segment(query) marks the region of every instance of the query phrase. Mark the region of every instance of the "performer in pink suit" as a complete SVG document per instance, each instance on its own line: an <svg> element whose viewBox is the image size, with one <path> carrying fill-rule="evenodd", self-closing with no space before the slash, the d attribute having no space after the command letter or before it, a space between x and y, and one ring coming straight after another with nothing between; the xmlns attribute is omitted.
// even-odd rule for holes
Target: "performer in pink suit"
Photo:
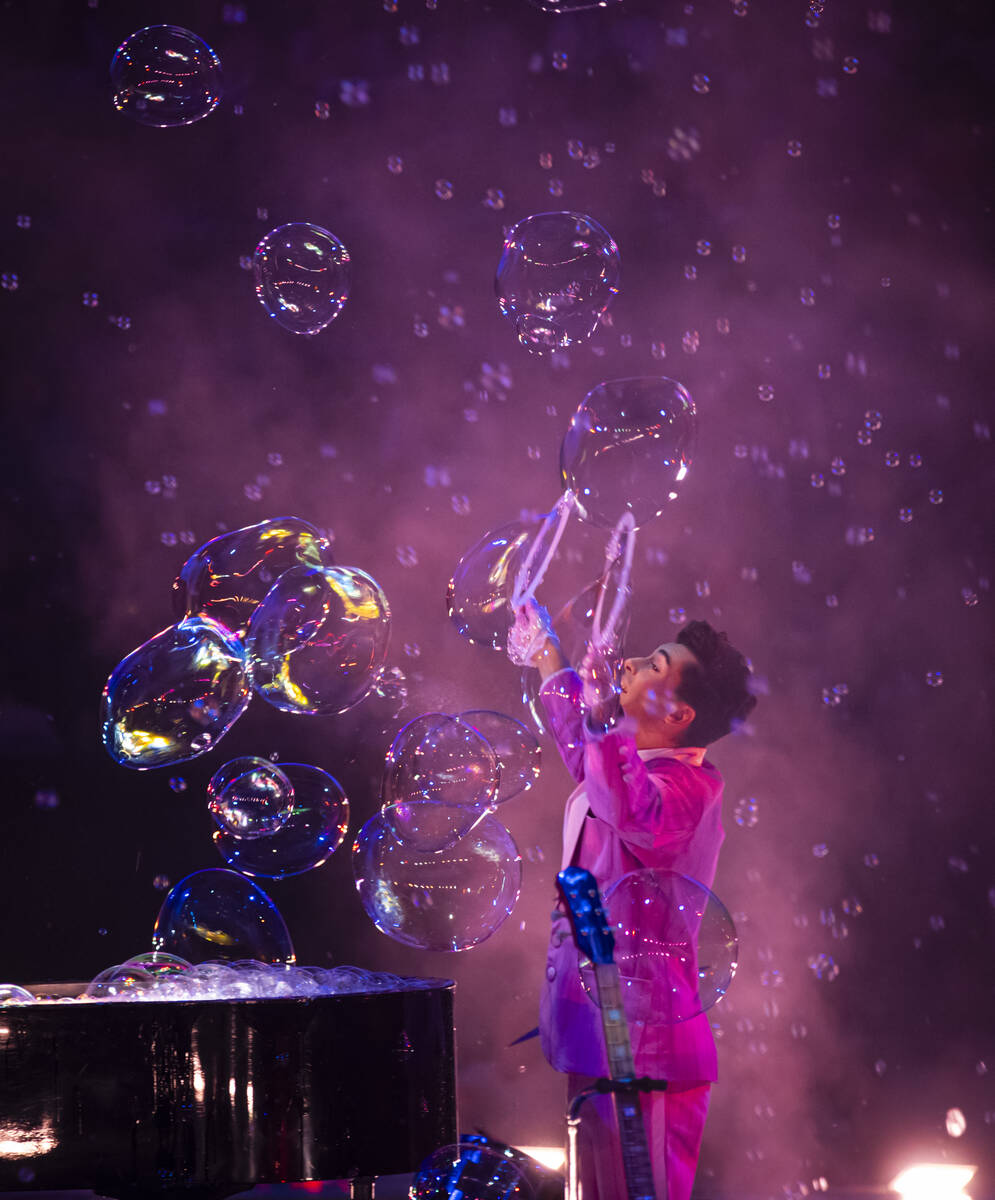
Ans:
<svg viewBox="0 0 995 1200"><path fill-rule="evenodd" d="M649 655L625 660L620 698L624 719L606 732L591 732L581 712L581 678L566 664L545 612L531 603L518 612L518 624L545 623L546 636L535 640L532 661L544 678L540 695L565 766L578 784L565 805L562 867L573 863L593 872L602 894L626 873L646 868L666 868L712 886L723 836L720 807L723 784L719 771L705 759L705 747L744 720L756 703L747 686L749 669L742 655L706 622L693 621ZM659 1200L689 1200L707 1112L710 1084L717 1079L717 1051L706 1014L678 1023L645 1023L630 1029L636 1073L669 1080L669 1090L643 1095L642 1105ZM552 1067L568 1074L571 1096L608 1071L600 1013L582 988L577 953L567 915L559 904L554 912L540 1012L542 1047ZM583 1200L625 1200L626 1188L612 1098L601 1096L585 1102L580 1139ZM667 1192L663 1192L661 1163L666 1162Z"/></svg>

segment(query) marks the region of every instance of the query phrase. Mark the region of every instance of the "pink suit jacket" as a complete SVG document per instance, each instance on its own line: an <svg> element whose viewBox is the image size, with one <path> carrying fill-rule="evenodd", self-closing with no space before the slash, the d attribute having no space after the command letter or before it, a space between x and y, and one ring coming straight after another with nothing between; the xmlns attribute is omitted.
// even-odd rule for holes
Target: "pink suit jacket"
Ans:
<svg viewBox="0 0 995 1200"><path fill-rule="evenodd" d="M565 857L594 874L602 894L623 875L644 868L665 868L693 878L711 888L724 835L720 818L722 777L711 763L694 764L656 752L637 750L633 737L622 728L597 736L585 731L579 702L582 682L574 671L560 671L545 682L540 693L553 735L569 773L580 783L568 802L564 828L570 838L577 828L576 848L565 846ZM540 1030L544 1055L556 1070L583 1075L608 1075L600 1012L583 988L578 967L578 954L566 915L560 906L553 914L545 981L540 1002ZM707 1013L676 1024L645 1020L629 1024L636 1072L683 1083L712 1082L718 1077L716 1049ZM650 1009L665 1010L667 996L650 997Z"/></svg>

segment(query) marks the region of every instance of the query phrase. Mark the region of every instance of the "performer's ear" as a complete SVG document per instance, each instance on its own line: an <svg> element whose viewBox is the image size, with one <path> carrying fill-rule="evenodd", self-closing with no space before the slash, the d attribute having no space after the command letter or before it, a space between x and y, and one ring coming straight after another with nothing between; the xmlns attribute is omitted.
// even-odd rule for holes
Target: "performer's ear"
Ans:
<svg viewBox="0 0 995 1200"><path fill-rule="evenodd" d="M680 702L666 717L667 722L678 729L683 730L687 730L695 719L696 715L694 708L684 702Z"/></svg>

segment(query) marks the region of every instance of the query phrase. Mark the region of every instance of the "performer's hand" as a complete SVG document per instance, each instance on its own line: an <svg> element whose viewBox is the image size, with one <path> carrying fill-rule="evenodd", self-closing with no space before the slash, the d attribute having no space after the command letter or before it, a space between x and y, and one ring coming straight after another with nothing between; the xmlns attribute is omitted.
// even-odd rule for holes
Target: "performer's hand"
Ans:
<svg viewBox="0 0 995 1200"><path fill-rule="evenodd" d="M509 630L507 644L507 655L516 665L538 667L542 672L545 663L555 658L558 664L554 669L563 665L558 643L548 611L534 600L530 599L516 611L514 622ZM544 678L548 672L543 671Z"/></svg>

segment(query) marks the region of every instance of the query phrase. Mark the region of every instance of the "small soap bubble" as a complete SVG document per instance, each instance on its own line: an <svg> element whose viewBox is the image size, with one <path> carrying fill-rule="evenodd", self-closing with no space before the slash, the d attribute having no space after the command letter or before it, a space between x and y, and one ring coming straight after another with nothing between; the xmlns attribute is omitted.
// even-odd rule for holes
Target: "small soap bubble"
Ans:
<svg viewBox="0 0 995 1200"><path fill-rule="evenodd" d="M513 127L517 125L518 119L517 110L513 107L508 106L506 107L500 107L498 111L498 116L499 124L504 127Z"/></svg>
<svg viewBox="0 0 995 1200"><path fill-rule="evenodd" d="M734 817L737 825L743 828L752 829L757 825L759 818L759 808L757 800L753 797L745 797L737 800L734 809Z"/></svg>
<svg viewBox="0 0 995 1200"><path fill-rule="evenodd" d="M405 567L415 567L418 563L418 555L416 550L413 546L407 545L396 547L396 557L398 562Z"/></svg>
<svg viewBox="0 0 995 1200"><path fill-rule="evenodd" d="M271 230L257 245L253 258L253 268L257 298L268 314L284 328L296 334L311 335L319 333L337 317L348 299L351 283L351 269L349 252L339 239L327 230L308 222L294 222Z"/></svg>
<svg viewBox="0 0 995 1200"><path fill-rule="evenodd" d="M873 1069L875 1073L879 1078L883 1077L887 1069L887 1063L882 1058L875 1061Z"/></svg>
<svg viewBox="0 0 995 1200"><path fill-rule="evenodd" d="M0 285L4 290L13 291L17 290L19 286L19 276L15 273L7 272L0 275Z"/></svg>
<svg viewBox="0 0 995 1200"><path fill-rule="evenodd" d="M454 187L451 181L440 178L435 181L434 190L436 196L442 200L449 200L453 198L454 192Z"/></svg>
<svg viewBox="0 0 995 1200"><path fill-rule="evenodd" d="M942 503L944 498L942 489L936 488L930 490L928 497L930 503L934 505L938 505Z"/></svg>
<svg viewBox="0 0 995 1200"><path fill-rule="evenodd" d="M202 119L214 111L221 99L222 85L221 63L214 51L198 36L187 29L170 25L156 25L144 28L126 38L116 50L110 65L114 107L141 124L160 128L187 125Z"/></svg>
<svg viewBox="0 0 995 1200"><path fill-rule="evenodd" d="M698 330L686 330L682 336L682 348L685 353L690 354L696 354L700 347L700 336Z"/></svg>
<svg viewBox="0 0 995 1200"><path fill-rule="evenodd" d="M787 142L787 152L790 157L796 158L801 156L802 152L802 143L796 139L792 139Z"/></svg>
<svg viewBox="0 0 995 1200"><path fill-rule="evenodd" d="M941 687L944 681L943 673L940 671L929 671L926 676L926 682L931 687Z"/></svg>
<svg viewBox="0 0 995 1200"><path fill-rule="evenodd" d="M314 113L316 117L321 120L327 120L330 116L330 105L328 101L317 100L314 106Z"/></svg>
<svg viewBox="0 0 995 1200"><path fill-rule="evenodd" d="M913 510L908 507L903 507L899 509L899 519L904 523L910 523L913 519Z"/></svg>
<svg viewBox="0 0 995 1200"><path fill-rule="evenodd" d="M82 296L82 302L85 307L95 308L99 306L99 294L95 292L84 292Z"/></svg>
<svg viewBox="0 0 995 1200"><path fill-rule="evenodd" d="M747 251L745 246L741 245L736 245L732 247L731 254L732 259L735 263L740 264L744 263L747 258Z"/></svg>
<svg viewBox="0 0 995 1200"><path fill-rule="evenodd" d="M773 400L774 396L774 388L768 384L760 384L757 390L758 398L764 402L769 402Z"/></svg>
<svg viewBox="0 0 995 1200"><path fill-rule="evenodd" d="M834 475L841 476L846 473L846 465L842 457L837 456L832 459L831 466L831 470Z"/></svg>
<svg viewBox="0 0 995 1200"><path fill-rule="evenodd" d="M182 793L188 789L188 784L185 778L178 776L173 776L168 781L170 789L175 793Z"/></svg>
<svg viewBox="0 0 995 1200"><path fill-rule="evenodd" d="M825 953L808 956L808 966L818 980L832 981L839 977L840 970L839 966L831 956Z"/></svg>
<svg viewBox="0 0 995 1200"><path fill-rule="evenodd" d="M965 605L969 607L975 607L979 602L979 598L977 592L970 588L966 587L961 589L961 597Z"/></svg>
<svg viewBox="0 0 995 1200"><path fill-rule="evenodd" d="M883 422L882 414L876 410L867 410L864 415L864 425L867 430L874 432L881 430Z"/></svg>
<svg viewBox="0 0 995 1200"><path fill-rule="evenodd" d="M813 288L809 287L802 287L800 290L800 302L805 306L814 306L816 302L815 292Z"/></svg>
<svg viewBox="0 0 995 1200"><path fill-rule="evenodd" d="M819 363L817 370L817 374L818 378L823 380L831 378L831 365L826 363Z"/></svg>
<svg viewBox="0 0 995 1200"><path fill-rule="evenodd" d="M857 431L856 438L859 445L864 446L870 445L873 439L870 431L865 428L862 428Z"/></svg>
<svg viewBox="0 0 995 1200"><path fill-rule="evenodd" d="M913 452L909 454L908 461L908 465L913 468L916 469L921 467L923 462L921 454Z"/></svg>
<svg viewBox="0 0 995 1200"><path fill-rule="evenodd" d="M879 857L876 853L870 852L865 855L863 861L865 866L873 869L878 867L880 863Z"/></svg>
<svg viewBox="0 0 995 1200"><path fill-rule="evenodd" d="M168 876L164 874L158 874L154 876L152 881L154 889L158 891L167 891L171 886L171 882Z"/></svg>
<svg viewBox="0 0 995 1200"><path fill-rule="evenodd" d="M387 168L390 173L396 175L402 173L403 169L403 158L398 155L390 155L387 160Z"/></svg>
<svg viewBox="0 0 995 1200"><path fill-rule="evenodd" d="M693 281L697 279L697 267L692 264L685 264L683 271L685 279L689 281Z"/></svg>
<svg viewBox="0 0 995 1200"><path fill-rule="evenodd" d="M962 1110L958 1108L952 1108L947 1111L945 1121L946 1131L949 1136L955 1138L959 1138L965 1133L967 1126L966 1118Z"/></svg>
<svg viewBox="0 0 995 1200"><path fill-rule="evenodd" d="M813 846L812 849L813 856L821 859L826 857L829 853L829 848L827 844L823 843L820 843Z"/></svg>
<svg viewBox="0 0 995 1200"><path fill-rule="evenodd" d="M843 60L843 71L847 74L854 74L858 71L859 65L859 59L854 56L846 56Z"/></svg>
<svg viewBox="0 0 995 1200"><path fill-rule="evenodd" d="M816 472L811 475L810 480L811 486L815 488L820 489L825 486L825 478L823 474L819 472Z"/></svg>
<svg viewBox="0 0 995 1200"><path fill-rule="evenodd" d="M692 83L693 90L698 94L706 94L710 91L711 83L709 75L701 73L697 73L693 76Z"/></svg>
<svg viewBox="0 0 995 1200"><path fill-rule="evenodd" d="M552 55L552 64L553 68L559 71L563 71L567 69L569 64L568 54L564 51L554 51Z"/></svg>
<svg viewBox="0 0 995 1200"><path fill-rule="evenodd" d="M285 774L268 760L254 757L243 757L228 762L216 771L207 788L208 808L220 828L238 838L253 838L271 835L285 824L293 812L294 802L293 786Z"/></svg>

